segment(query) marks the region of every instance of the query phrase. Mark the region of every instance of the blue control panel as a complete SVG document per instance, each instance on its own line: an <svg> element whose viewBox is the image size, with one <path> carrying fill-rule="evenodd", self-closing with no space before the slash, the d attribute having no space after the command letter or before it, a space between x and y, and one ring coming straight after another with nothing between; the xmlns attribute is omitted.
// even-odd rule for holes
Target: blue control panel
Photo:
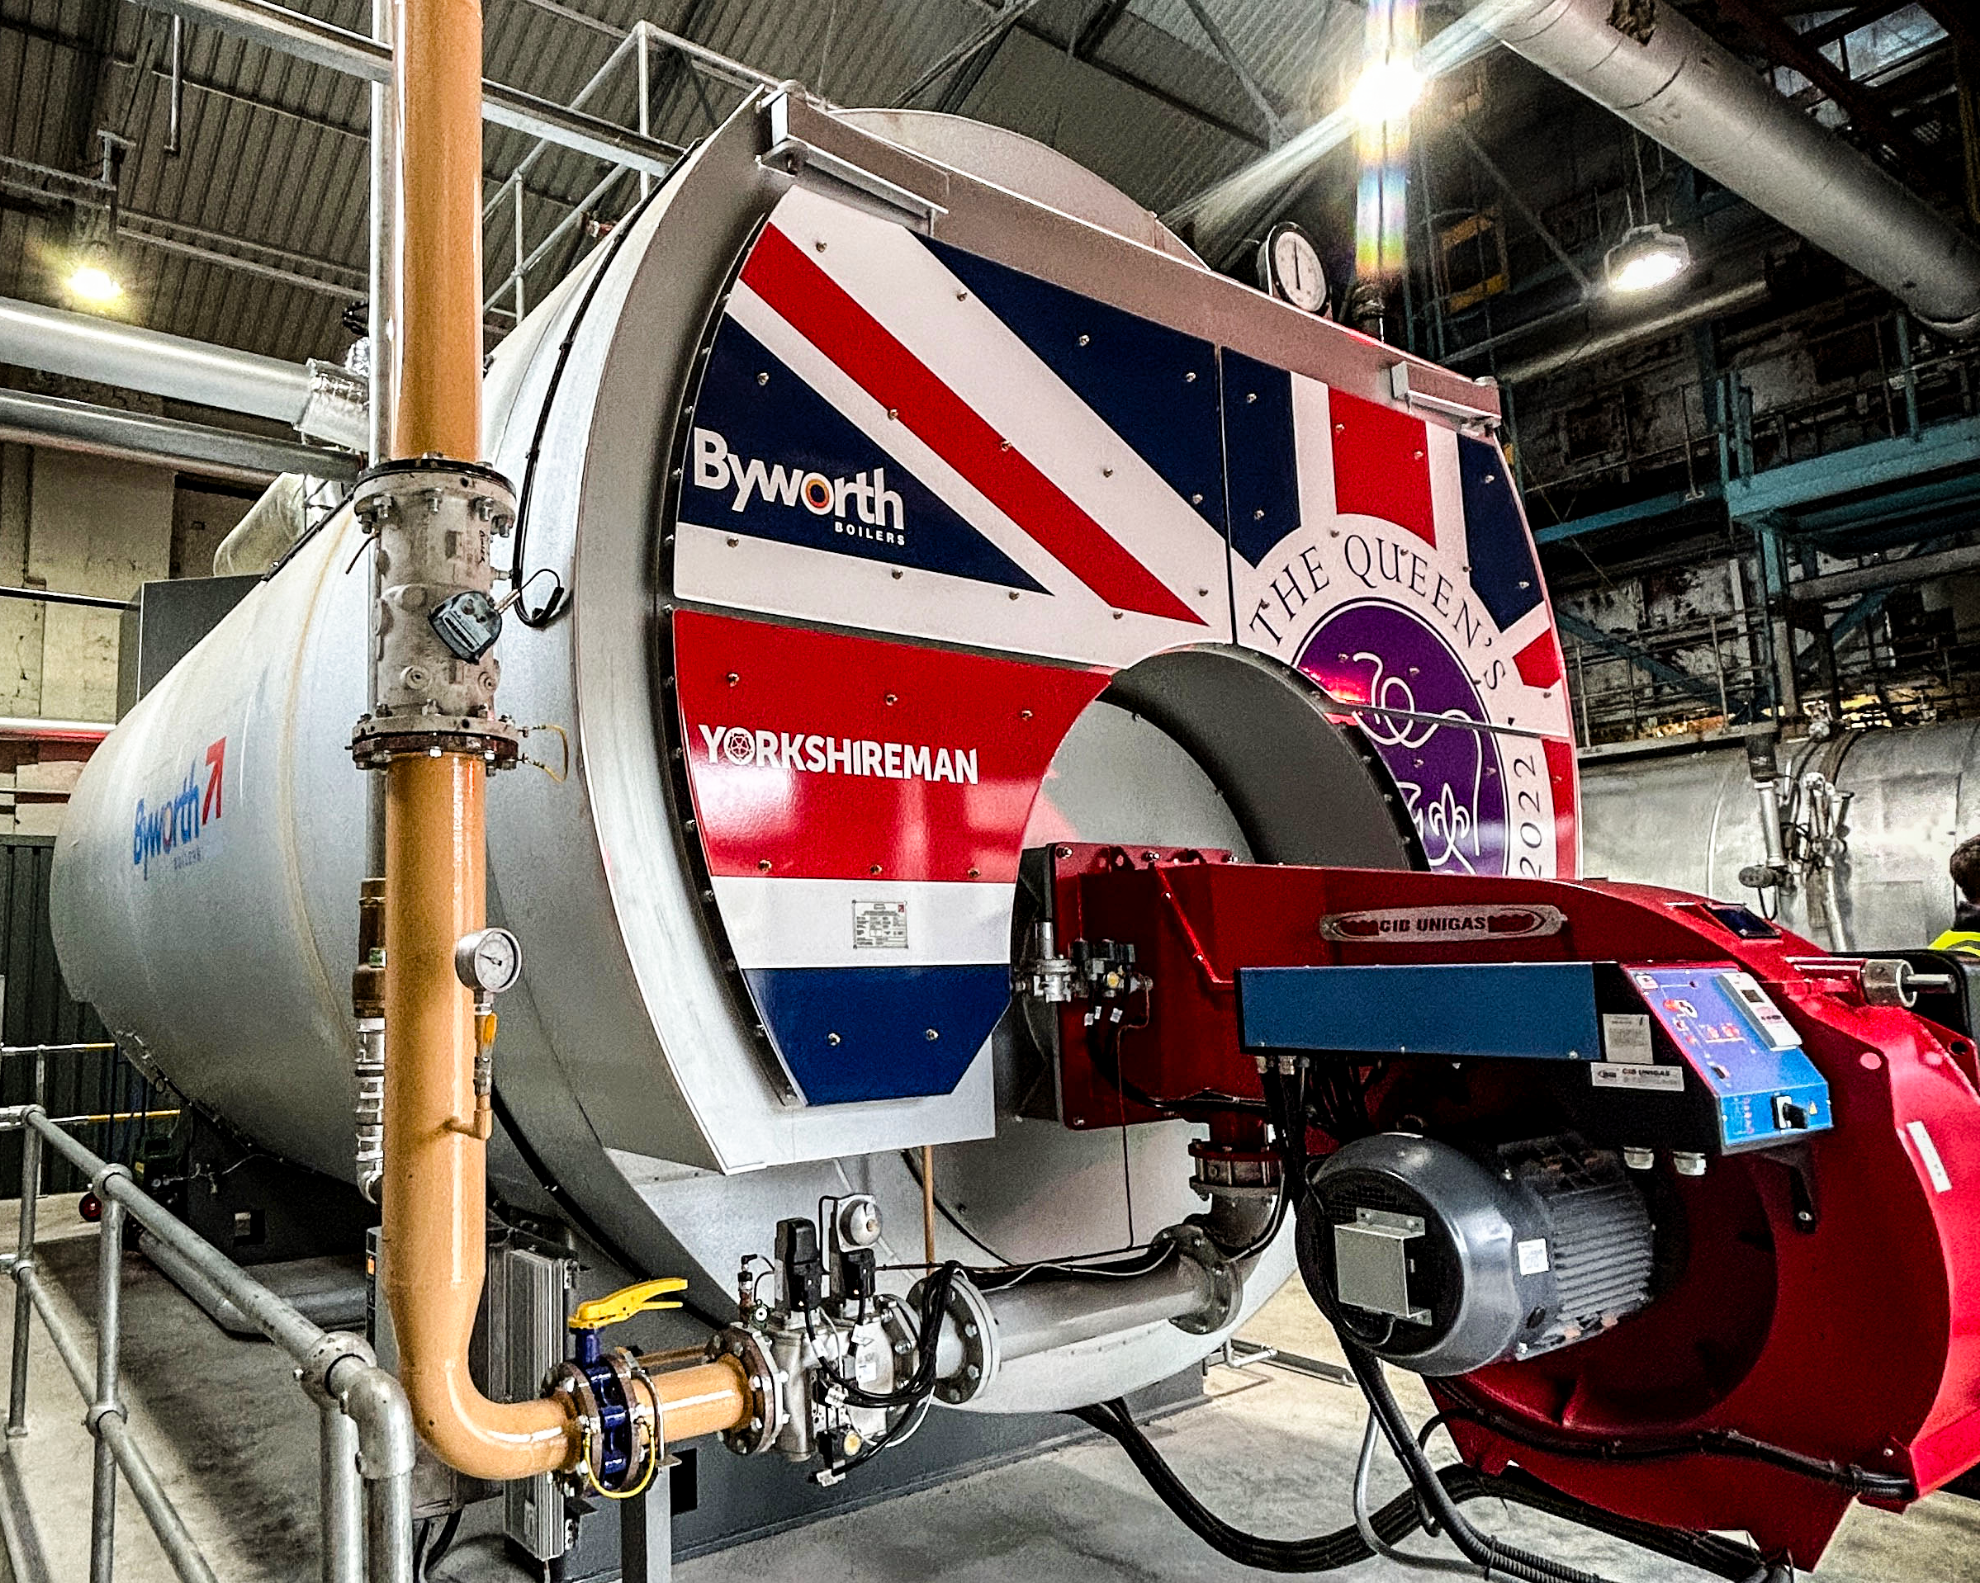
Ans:
<svg viewBox="0 0 1980 1583"><path fill-rule="evenodd" d="M1798 1135L1827 1130L1834 1125L1827 1086L1800 1046L1799 1036L1750 976L1728 963L1624 965L1631 984L1715 1102L1722 1147L1731 1150L1778 1143Z"/></svg>
<svg viewBox="0 0 1980 1583"><path fill-rule="evenodd" d="M1242 968L1237 972L1241 1044L1246 1050L1313 1050L1374 1055L1418 1054L1450 1057L1596 1061L1601 1054L1593 965L1585 961L1497 964L1338 965L1290 968Z"/></svg>

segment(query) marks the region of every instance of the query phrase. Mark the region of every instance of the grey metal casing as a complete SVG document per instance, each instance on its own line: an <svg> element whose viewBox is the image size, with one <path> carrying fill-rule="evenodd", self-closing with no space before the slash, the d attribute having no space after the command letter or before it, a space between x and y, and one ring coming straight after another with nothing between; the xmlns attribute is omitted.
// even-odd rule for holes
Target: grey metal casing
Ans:
<svg viewBox="0 0 1980 1583"><path fill-rule="evenodd" d="M1376 1349L1382 1356L1431 1378L1464 1374L1507 1354L1531 1310L1551 1304L1552 1272L1521 1276L1517 1260L1513 1197L1481 1163L1447 1144L1410 1134L1385 1133L1354 1140L1330 1156L1314 1175L1314 1192L1324 1194L1328 1181L1355 1172L1372 1175L1435 1207L1432 1234L1449 1238L1462 1276L1456 1313L1434 1315L1435 1334L1427 1345L1390 1344ZM1418 1308L1422 1294L1410 1293Z"/></svg>

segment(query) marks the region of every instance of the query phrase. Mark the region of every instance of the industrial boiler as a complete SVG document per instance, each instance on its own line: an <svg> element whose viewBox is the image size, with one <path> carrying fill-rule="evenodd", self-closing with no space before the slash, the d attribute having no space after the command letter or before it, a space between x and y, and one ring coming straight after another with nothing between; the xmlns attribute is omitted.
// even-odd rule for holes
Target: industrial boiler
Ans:
<svg viewBox="0 0 1980 1583"><path fill-rule="evenodd" d="M1323 1570L1391 1549L1429 1516L1476 1576L1587 1578L1474 1528L1459 1503L1503 1493L1736 1577L1815 1560L1852 1500L1901 1507L1980 1461L1980 1096L1959 963L1857 957L1818 947L1737 903L1580 879L1574 751L1560 647L1498 430L1498 393L1208 269L1150 215L1059 155L1006 133L937 115L831 111L793 87L754 95L503 342L488 371L483 457L381 465L112 733L81 779L56 856L53 914L64 971L136 1059L273 1152L392 1200L377 1095L408 1055L363 991L400 953L360 917L385 904L366 766L476 744L456 796L487 796L485 915L466 918L453 993L477 1050L442 1125L478 1219L482 1163L499 1198L569 1220L643 1288L578 1306L552 1383L479 1441L420 1427L468 1472L644 1489L670 1441L718 1430L734 1453L781 1452L814 1478L852 1478L931 1411L1075 1411L1122 1442L1172 1508L1227 1555L1275 1570ZM1118 1403L1218 1349L1296 1270L1330 1322L1415 1493L1307 1542L1238 1535L1192 1502ZM692 1361L612 1344L611 1327L682 1283L715 1332ZM1385 1381L1390 1364L1426 1377L1463 1460L1434 1469ZM446 1385L464 1419L481 1411L460 1367ZM479 1248L455 1272L472 1319ZM397 813L394 852L423 837Z"/></svg>

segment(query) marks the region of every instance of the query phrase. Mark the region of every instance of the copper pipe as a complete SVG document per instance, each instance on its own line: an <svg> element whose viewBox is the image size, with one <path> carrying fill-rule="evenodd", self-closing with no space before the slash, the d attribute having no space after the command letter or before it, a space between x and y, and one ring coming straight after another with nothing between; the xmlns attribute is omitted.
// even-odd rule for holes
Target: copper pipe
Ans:
<svg viewBox="0 0 1980 1583"><path fill-rule="evenodd" d="M548 1398L499 1405L483 1397L468 1374L467 1350L485 1274L485 1145L446 1124L475 1110L472 1069L476 1033L473 1000L452 969L453 944L484 923L484 765L477 756L446 753L398 755L386 771L386 895L384 1000L393 1056L386 1062L384 1166L382 1185L384 1277L400 1355L399 1371L419 1432L447 1464L476 1478L509 1480L572 1466L579 1452L577 1426L564 1402Z"/></svg>
<svg viewBox="0 0 1980 1583"><path fill-rule="evenodd" d="M921 1176L925 1262L932 1269L936 1263L936 1212L934 1178L934 1159L932 1146L924 1145L921 1149Z"/></svg>
<svg viewBox="0 0 1980 1583"><path fill-rule="evenodd" d="M401 458L433 453L465 461L480 458L481 285L481 108L482 18L478 0L407 0L396 8L393 93L397 129L396 240L393 323L402 332L391 350L398 360L393 429L393 454Z"/></svg>
<svg viewBox="0 0 1980 1583"><path fill-rule="evenodd" d="M742 1365L737 1359L725 1356L715 1361L686 1368L664 1369L665 1360L679 1357L675 1352L646 1355L639 1360L650 1376L663 1418L665 1443L669 1446L700 1436L734 1429L750 1421L751 1399Z"/></svg>

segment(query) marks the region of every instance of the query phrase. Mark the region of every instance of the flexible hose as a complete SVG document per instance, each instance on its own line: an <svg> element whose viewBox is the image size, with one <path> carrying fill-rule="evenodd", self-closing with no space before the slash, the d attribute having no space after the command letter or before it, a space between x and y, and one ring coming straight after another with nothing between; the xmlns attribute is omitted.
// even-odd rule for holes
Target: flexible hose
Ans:
<svg viewBox="0 0 1980 1583"><path fill-rule="evenodd" d="M1487 1570L1465 1560L1443 1557L1421 1556L1405 1552L1385 1542L1375 1530L1368 1514L1369 1481L1372 1468L1374 1450L1379 1438L1379 1426L1372 1411L1366 1420L1352 1487L1352 1508L1357 1528L1363 1539L1376 1553L1403 1566L1425 1571L1489 1577Z"/></svg>
<svg viewBox="0 0 1980 1583"><path fill-rule="evenodd" d="M1436 1471L1437 1482L1452 1502L1492 1499L1513 1502L1552 1517L1572 1522L1735 1583L1791 1583L1791 1573L1772 1568L1751 1547L1710 1534L1695 1534L1641 1522L1588 1505L1515 1468L1490 1476L1462 1464L1450 1464ZM1165 1505L1207 1544L1230 1559L1259 1570L1295 1573L1333 1570L1370 1557L1374 1553L1357 1528L1305 1540L1275 1540L1251 1534L1224 1522L1198 1501L1148 1441L1121 1400L1078 1409L1071 1414L1117 1442ZM1393 1545L1423 1525L1422 1504L1412 1489L1370 1514L1369 1523L1384 1543Z"/></svg>
<svg viewBox="0 0 1980 1583"><path fill-rule="evenodd" d="M1078 1409L1072 1414L1119 1443L1154 1492L1183 1523L1220 1554L1249 1568L1280 1573L1313 1573L1340 1569L1370 1558L1375 1553L1354 1525L1308 1539L1278 1540L1247 1533L1216 1516L1187 1489L1133 1421L1123 1403L1117 1401ZM1384 1541L1394 1543L1421 1526L1420 1507L1414 1494L1407 1491L1378 1509L1369 1520L1373 1529Z"/></svg>

